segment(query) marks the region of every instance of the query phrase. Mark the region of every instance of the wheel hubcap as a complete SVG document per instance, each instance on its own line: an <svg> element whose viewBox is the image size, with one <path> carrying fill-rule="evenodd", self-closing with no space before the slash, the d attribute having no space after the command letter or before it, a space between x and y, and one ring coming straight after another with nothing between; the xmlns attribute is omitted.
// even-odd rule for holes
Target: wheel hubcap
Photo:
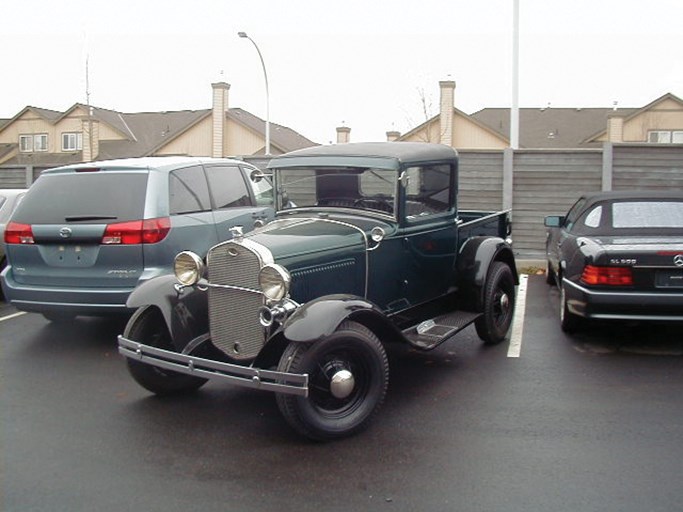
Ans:
<svg viewBox="0 0 683 512"><path fill-rule="evenodd" d="M355 385L355 380L352 373L345 369L343 369L336 372L332 377L330 383L330 390L333 396L338 399L343 399L348 397L353 392Z"/></svg>

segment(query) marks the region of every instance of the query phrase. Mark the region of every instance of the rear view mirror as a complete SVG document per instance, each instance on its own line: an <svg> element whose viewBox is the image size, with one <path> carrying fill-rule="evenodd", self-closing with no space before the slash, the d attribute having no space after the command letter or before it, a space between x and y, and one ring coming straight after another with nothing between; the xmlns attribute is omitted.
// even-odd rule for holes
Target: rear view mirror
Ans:
<svg viewBox="0 0 683 512"><path fill-rule="evenodd" d="M546 216L544 221L544 225L547 227L560 227L563 225L564 221L564 217L562 216Z"/></svg>
<svg viewBox="0 0 683 512"><path fill-rule="evenodd" d="M266 178L266 174L262 172L264 171L258 170L253 170L250 175L251 182L258 183L261 181L265 178Z"/></svg>

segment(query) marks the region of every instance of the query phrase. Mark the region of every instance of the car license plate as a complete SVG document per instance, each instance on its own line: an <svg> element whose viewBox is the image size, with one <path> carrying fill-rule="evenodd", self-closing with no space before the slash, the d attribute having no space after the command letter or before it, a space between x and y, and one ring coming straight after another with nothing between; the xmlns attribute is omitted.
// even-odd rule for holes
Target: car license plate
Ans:
<svg viewBox="0 0 683 512"><path fill-rule="evenodd" d="M683 288L683 270L661 270L656 273L655 283L656 287L661 288Z"/></svg>

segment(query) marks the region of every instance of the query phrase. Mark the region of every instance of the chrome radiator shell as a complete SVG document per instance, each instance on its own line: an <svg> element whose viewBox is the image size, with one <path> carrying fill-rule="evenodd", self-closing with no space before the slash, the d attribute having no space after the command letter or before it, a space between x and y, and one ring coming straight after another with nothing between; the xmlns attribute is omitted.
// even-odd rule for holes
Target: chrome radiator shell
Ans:
<svg viewBox="0 0 683 512"><path fill-rule="evenodd" d="M259 310L265 303L265 298L259 289L258 276L260 269L266 264L274 262L269 250L263 246L245 239L227 241L214 247L207 254L208 275L211 286L208 287L209 317L211 340L216 347L235 360L247 360L255 358L265 344L265 332L259 321Z"/></svg>

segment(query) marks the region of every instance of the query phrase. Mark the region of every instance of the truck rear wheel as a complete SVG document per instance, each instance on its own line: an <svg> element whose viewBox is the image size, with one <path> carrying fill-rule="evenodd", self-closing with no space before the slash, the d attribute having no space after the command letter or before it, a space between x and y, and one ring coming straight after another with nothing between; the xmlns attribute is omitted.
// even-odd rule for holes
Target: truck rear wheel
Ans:
<svg viewBox="0 0 683 512"><path fill-rule="evenodd" d="M300 434L315 440L329 440L355 434L366 427L383 402L387 390L389 370L387 357L381 342L369 329L355 322L345 320L330 337L314 343L291 342L283 353L278 366L279 371L297 373L307 373L309 377L309 395L305 397L282 394L276 395L278 407L286 420Z"/></svg>
<svg viewBox="0 0 683 512"><path fill-rule="evenodd" d="M208 381L202 378L190 376L167 370L131 359L127 358L128 370L136 382L146 389L158 395L166 395L192 391L200 387ZM162 315L157 309L149 307L135 312L126 326L123 336L128 339L147 345L167 350L173 350L170 335Z"/></svg>
<svg viewBox="0 0 683 512"><path fill-rule="evenodd" d="M512 322L515 296L515 286L513 274L509 266L501 262L493 262L489 269L484 292L483 315L474 322L478 336L487 344L495 344L504 340Z"/></svg>

